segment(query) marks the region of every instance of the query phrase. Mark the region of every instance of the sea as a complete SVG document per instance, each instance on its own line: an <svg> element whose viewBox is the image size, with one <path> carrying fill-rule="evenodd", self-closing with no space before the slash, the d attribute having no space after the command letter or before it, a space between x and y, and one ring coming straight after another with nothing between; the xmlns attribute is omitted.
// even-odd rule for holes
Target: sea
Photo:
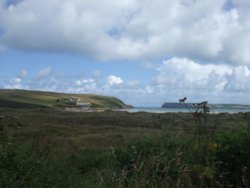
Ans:
<svg viewBox="0 0 250 188"><path fill-rule="evenodd" d="M186 113L190 112L194 112L196 111L192 109L182 108L169 108L151 107L133 107L135 108L127 109L123 109L120 111L124 111L132 113L140 112L157 113L176 113L181 112ZM210 112L211 114L226 113L238 113L242 112L242 113L246 112L250 112L250 106L242 105L234 105L236 106L231 106L227 108L218 106L216 107L210 107Z"/></svg>

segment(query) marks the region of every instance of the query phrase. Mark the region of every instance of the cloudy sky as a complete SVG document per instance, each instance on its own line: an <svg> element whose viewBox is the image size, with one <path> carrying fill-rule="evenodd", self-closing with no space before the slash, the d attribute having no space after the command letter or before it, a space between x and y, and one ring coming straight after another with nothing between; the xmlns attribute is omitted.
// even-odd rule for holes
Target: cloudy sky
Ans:
<svg viewBox="0 0 250 188"><path fill-rule="evenodd" d="M47 1L37 0L0 0L0 88L9 88L52 91L74 93L91 93L115 96L130 104L137 106L159 106L166 101L173 102L185 96L187 97L189 102L198 102L202 100L207 100L211 103L250 103L250 0L118 0L51 0Z"/></svg>

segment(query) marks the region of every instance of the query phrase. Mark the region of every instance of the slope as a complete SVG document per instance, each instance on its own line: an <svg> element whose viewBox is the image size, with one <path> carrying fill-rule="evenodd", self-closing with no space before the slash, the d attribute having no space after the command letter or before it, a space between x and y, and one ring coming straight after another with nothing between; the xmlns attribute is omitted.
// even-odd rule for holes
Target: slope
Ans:
<svg viewBox="0 0 250 188"><path fill-rule="evenodd" d="M76 98L80 101L86 103L90 103L92 108L125 108L130 107L120 100L114 97L105 96L90 94L72 94L60 93L40 91L17 90L16 90L0 89L0 107L24 108L43 107L55 108L74 107L76 103L72 99Z"/></svg>

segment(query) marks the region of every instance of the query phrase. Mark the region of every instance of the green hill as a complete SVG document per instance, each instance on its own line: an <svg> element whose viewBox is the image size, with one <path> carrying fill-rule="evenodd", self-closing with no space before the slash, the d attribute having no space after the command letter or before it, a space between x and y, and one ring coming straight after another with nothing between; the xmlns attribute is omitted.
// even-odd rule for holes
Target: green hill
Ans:
<svg viewBox="0 0 250 188"><path fill-rule="evenodd" d="M114 108L118 109L122 108L126 108L130 107L122 101L114 97L104 96L89 94L72 94L60 93L40 91L17 90L16 90L0 89L0 107L24 108L44 107L55 108L75 107L75 102L71 98L78 98L79 101L86 103L90 103L92 108Z"/></svg>

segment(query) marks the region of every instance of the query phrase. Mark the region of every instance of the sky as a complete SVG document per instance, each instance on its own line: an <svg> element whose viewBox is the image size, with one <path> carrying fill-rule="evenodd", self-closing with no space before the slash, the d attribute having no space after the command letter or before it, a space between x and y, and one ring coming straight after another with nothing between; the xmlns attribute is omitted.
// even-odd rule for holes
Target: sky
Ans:
<svg viewBox="0 0 250 188"><path fill-rule="evenodd" d="M52 0L48 1L34 0L0 0L0 89L21 89L73 93L88 93L114 96L122 99L125 103L137 106L159 107L165 102L178 102L179 98L188 97L187 102L200 102L205 100L211 103L250 104L250 0L118 0Z"/></svg>

